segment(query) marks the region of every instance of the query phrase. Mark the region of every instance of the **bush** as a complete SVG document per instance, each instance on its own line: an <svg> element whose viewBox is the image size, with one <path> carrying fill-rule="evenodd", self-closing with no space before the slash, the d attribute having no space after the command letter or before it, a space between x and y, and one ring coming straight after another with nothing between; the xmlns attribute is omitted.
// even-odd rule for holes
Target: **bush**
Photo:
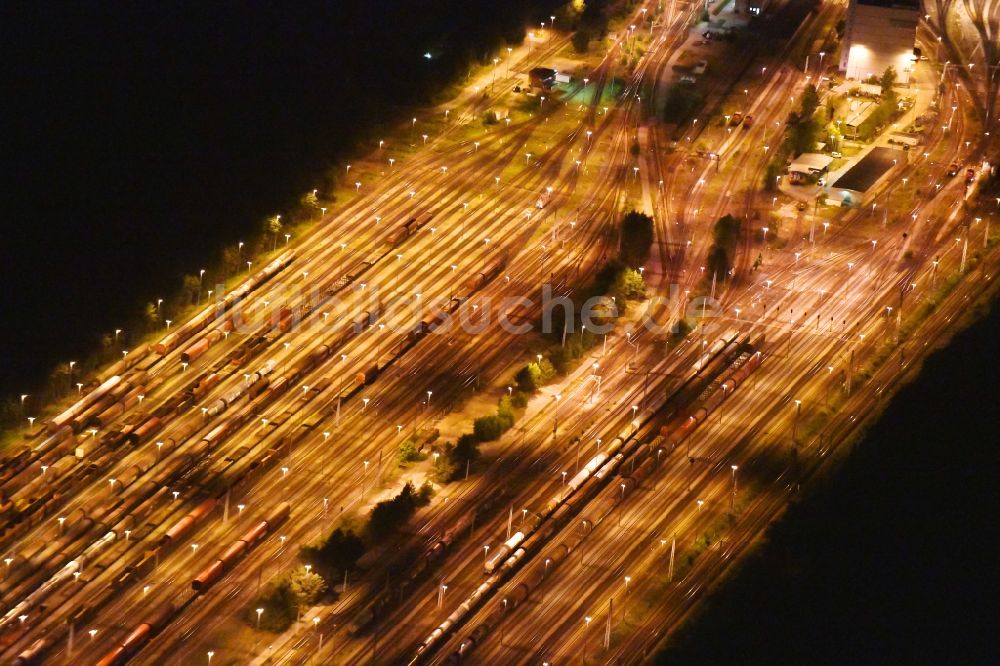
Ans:
<svg viewBox="0 0 1000 666"><path fill-rule="evenodd" d="M504 431L509 430L513 425L516 420L516 416L514 410L513 400L508 396L503 396L498 404L497 416Z"/></svg>
<svg viewBox="0 0 1000 666"><path fill-rule="evenodd" d="M543 385L551 381L556 376L556 372L550 360L544 357L536 364L539 371L539 379Z"/></svg>
<svg viewBox="0 0 1000 666"><path fill-rule="evenodd" d="M519 390L514 392L511 398L511 403L513 407L520 408L526 408L528 401L528 394Z"/></svg>
<svg viewBox="0 0 1000 666"><path fill-rule="evenodd" d="M501 435L503 430L500 421L497 416L492 415L490 416L484 416L476 418L473 423L473 433L476 439L480 442L497 440Z"/></svg>
<svg viewBox="0 0 1000 666"><path fill-rule="evenodd" d="M424 459L416 443L411 437L400 444L397 454L397 459L400 465L404 465Z"/></svg>

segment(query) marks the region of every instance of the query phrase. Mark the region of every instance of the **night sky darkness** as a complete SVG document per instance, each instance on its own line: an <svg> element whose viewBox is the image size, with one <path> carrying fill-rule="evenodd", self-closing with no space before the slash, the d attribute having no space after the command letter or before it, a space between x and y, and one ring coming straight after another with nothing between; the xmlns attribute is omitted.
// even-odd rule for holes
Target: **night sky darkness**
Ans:
<svg viewBox="0 0 1000 666"><path fill-rule="evenodd" d="M377 136L379 124L422 101L431 84L464 70L468 52L480 57L507 32L514 37L532 12L545 17L558 0L348 0L280 2L144 2L105 0L99 3L3 2L0 16L0 395L28 391L56 362L80 357L95 346L99 333L123 324L144 303L177 290L181 275L217 261L222 244L236 242L321 180L363 136ZM926 378L902 395L857 458L804 517L795 512L776 538L777 555L751 567L736 589L719 600L688 642L663 663L999 663L994 643L984 643L985 628L1000 626L997 604L996 438L997 382L995 343L1000 331L997 313L932 362ZM421 56L429 50L441 56L429 62Z"/></svg>
<svg viewBox="0 0 1000 666"><path fill-rule="evenodd" d="M23 393L58 362L76 358L95 346L99 334L123 325L144 303L177 291L181 277L217 260L223 244L237 242L322 180L364 136L378 136L378 126L424 100L436 82L448 80L473 56L481 57L506 34L519 38L532 4L543 17L556 0L393 0L301 0L294 2L141 2L112 0L98 3L7 2L0 5L0 156L3 178L0 188L0 314L0 394ZM428 50L438 56L430 62L421 56Z"/></svg>
<svg viewBox="0 0 1000 666"><path fill-rule="evenodd" d="M956 337L948 348L931 356L918 382L904 388L841 471L824 481L807 501L794 507L769 535L769 543L749 561L739 576L708 604L708 610L655 662L664 666L682 664L799 664L841 666L847 664L1000 664L1000 646L995 635L1000 624L1000 569L997 565L1000 526L997 517L1000 453L997 446L1000 370L996 362L996 342L1000 337L1000 316L997 311Z"/></svg>

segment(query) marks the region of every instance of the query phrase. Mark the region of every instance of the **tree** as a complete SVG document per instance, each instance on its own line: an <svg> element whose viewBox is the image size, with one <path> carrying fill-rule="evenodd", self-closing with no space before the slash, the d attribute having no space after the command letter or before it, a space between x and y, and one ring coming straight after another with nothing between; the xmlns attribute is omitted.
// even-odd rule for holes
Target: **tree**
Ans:
<svg viewBox="0 0 1000 666"><path fill-rule="evenodd" d="M400 465L405 465L419 460L423 457L420 452L419 448L413 438L409 438L402 442L399 446L397 457Z"/></svg>
<svg viewBox="0 0 1000 666"><path fill-rule="evenodd" d="M805 87L801 96L800 107L800 117L807 118L811 118L815 113L819 105L820 100L816 88L813 84L807 84Z"/></svg>
<svg viewBox="0 0 1000 666"><path fill-rule="evenodd" d="M321 544L304 546L300 549L299 558L304 562L312 565L324 579L331 582L337 579L347 570L352 568L365 551L365 544L358 535L352 531L338 527L326 537Z"/></svg>
<svg viewBox="0 0 1000 666"><path fill-rule="evenodd" d="M583 4L581 15L581 23L593 30L595 34L600 35L604 33L607 29L607 24L608 20L604 10L609 3L609 0L591 0Z"/></svg>
<svg viewBox="0 0 1000 666"><path fill-rule="evenodd" d="M444 481L451 481L463 474L468 467L479 456L478 445L479 441L475 433L467 433L459 437L456 444L447 443L444 448L443 454L439 456L436 462L435 471L438 478ZM485 417L492 419L499 421L498 417Z"/></svg>
<svg viewBox="0 0 1000 666"><path fill-rule="evenodd" d="M475 460L479 456L478 445L478 440L474 434L464 434L458 439L451 456L454 462L461 464Z"/></svg>
<svg viewBox="0 0 1000 666"><path fill-rule="evenodd" d="M518 391L514 391L511 397L511 403L513 407L520 408L524 409L527 405L529 395L519 390Z"/></svg>
<svg viewBox="0 0 1000 666"><path fill-rule="evenodd" d="M327 585L324 579L318 574L307 570L303 567L292 572L290 579L290 587L292 592L296 599L298 608L315 605L327 590Z"/></svg>
<svg viewBox="0 0 1000 666"><path fill-rule="evenodd" d="M160 319L159 311L155 303L150 302L145 305L143 309L143 323L147 330L154 330L157 326Z"/></svg>
<svg viewBox="0 0 1000 666"><path fill-rule="evenodd" d="M715 244L730 250L735 247L738 240L741 226L739 219L728 214L718 219L713 228L713 240Z"/></svg>
<svg viewBox="0 0 1000 666"><path fill-rule="evenodd" d="M722 279L728 274L730 267L730 259L735 253L741 230L741 224L738 218L728 214L718 219L713 228L713 243L709 250L706 262L709 271L707 276L710 280L713 275L717 280Z"/></svg>
<svg viewBox="0 0 1000 666"><path fill-rule="evenodd" d="M688 321L684 318L680 318L673 326L671 330L672 336L675 340L680 340L687 336L692 331L692 327Z"/></svg>
<svg viewBox="0 0 1000 666"><path fill-rule="evenodd" d="M273 243L272 250L276 249L276 240L278 235L282 230L283 226L280 220L281 215L277 215L267 218L265 226L267 231L273 235Z"/></svg>
<svg viewBox="0 0 1000 666"><path fill-rule="evenodd" d="M587 53L591 39L590 31L586 28L581 28L575 31L571 39L571 42L575 52L580 53Z"/></svg>
<svg viewBox="0 0 1000 666"><path fill-rule="evenodd" d="M637 270L626 268L621 271L615 285L615 291L618 297L623 298L640 298L645 295L646 287L643 277Z"/></svg>
<svg viewBox="0 0 1000 666"><path fill-rule="evenodd" d="M614 259L604 264L596 273L593 283L593 287L589 295L604 295L609 293L613 288L618 277L624 266L619 260Z"/></svg>
<svg viewBox="0 0 1000 666"><path fill-rule="evenodd" d="M199 294L201 287L201 281L197 275L185 274L182 279L182 287L184 306L188 306L194 303L198 300Z"/></svg>
<svg viewBox="0 0 1000 666"><path fill-rule="evenodd" d="M619 255L620 261L625 265L632 268L637 268L643 265L648 261L653 240L653 221L651 217L643 213L633 210L624 216L621 227L621 247Z"/></svg>
<svg viewBox="0 0 1000 666"><path fill-rule="evenodd" d="M560 375L564 375L567 371L569 367L570 356L570 352L566 347L559 346L551 350L549 358L556 372Z"/></svg>
<svg viewBox="0 0 1000 666"><path fill-rule="evenodd" d="M537 365L539 372L539 379L542 384L548 383L550 381L556 376L556 372L551 362L548 358L543 357L536 365Z"/></svg>
<svg viewBox="0 0 1000 666"><path fill-rule="evenodd" d="M372 539L378 542L386 540L402 527L409 519L415 511L418 503L418 496L415 488L411 482L407 482L398 494L391 499L380 502L375 506L370 515L368 526Z"/></svg>
<svg viewBox="0 0 1000 666"><path fill-rule="evenodd" d="M827 131L832 144L835 149L839 149L843 138L842 130L835 123L828 126Z"/></svg>
<svg viewBox="0 0 1000 666"><path fill-rule="evenodd" d="M227 276L231 276L239 272L242 258L241 252L238 246L228 246L223 249L223 266Z"/></svg>
<svg viewBox="0 0 1000 666"><path fill-rule="evenodd" d="M815 86L808 84L801 95L799 108L789 115L786 125L785 138L784 142L786 150L796 155L813 150L823 125L814 118L820 102Z"/></svg>
<svg viewBox="0 0 1000 666"><path fill-rule="evenodd" d="M590 301L589 304L590 309L589 313L590 323L596 327L600 327L613 326L618 316L621 316L626 304L617 302L617 297L612 295L604 295ZM613 283L608 291L613 295L615 286Z"/></svg>
<svg viewBox="0 0 1000 666"><path fill-rule="evenodd" d="M718 245L714 245L710 248L706 264L709 270L708 277L715 276L716 280L722 280L728 273L730 267L728 254L724 248Z"/></svg>
<svg viewBox="0 0 1000 666"><path fill-rule="evenodd" d="M244 619L248 625L267 631L277 633L283 632L295 621L298 608L297 599L287 578L283 578L268 585L244 611ZM258 617L257 609L263 609Z"/></svg>
<svg viewBox="0 0 1000 666"><path fill-rule="evenodd" d="M304 194L301 200L302 206L308 209L315 210L319 208L319 203L317 195L317 190L314 189Z"/></svg>
<svg viewBox="0 0 1000 666"><path fill-rule="evenodd" d="M514 424L516 420L516 416L514 410L513 399L509 396L505 395L500 400L497 411L497 418L501 421L501 426L504 431L509 430Z"/></svg>
<svg viewBox="0 0 1000 666"><path fill-rule="evenodd" d="M666 123L681 124L687 120L700 105L702 100L698 92L691 86L680 84L674 84L669 87L664 102L663 118Z"/></svg>
<svg viewBox="0 0 1000 666"><path fill-rule="evenodd" d="M857 129L858 136L865 140L871 139L885 124L891 121L893 117L899 113L896 94L892 87L896 78L895 70L891 66L886 69L878 80L882 88L881 100L876 108Z"/></svg>
<svg viewBox="0 0 1000 666"><path fill-rule="evenodd" d="M473 433L476 439L481 442L498 440L502 433L503 429L499 420L495 415L489 415L476 418L473 423Z"/></svg>
<svg viewBox="0 0 1000 666"><path fill-rule="evenodd" d="M534 393L537 389L540 383L540 378L541 372L536 363L529 363L516 373L515 378L515 382L519 391L526 394Z"/></svg>
<svg viewBox="0 0 1000 666"><path fill-rule="evenodd" d="M897 74L893 66L890 65L882 74L879 80L883 97L889 96L896 97L893 88L897 78Z"/></svg>

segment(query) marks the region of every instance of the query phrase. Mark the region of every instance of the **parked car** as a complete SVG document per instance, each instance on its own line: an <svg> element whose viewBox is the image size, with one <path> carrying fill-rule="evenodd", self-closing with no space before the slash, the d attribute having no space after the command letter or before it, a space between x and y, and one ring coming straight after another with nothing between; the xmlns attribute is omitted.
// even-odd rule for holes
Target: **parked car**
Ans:
<svg viewBox="0 0 1000 666"><path fill-rule="evenodd" d="M844 156L838 151L831 151L830 153L831 157L836 158L842 158Z"/></svg>
<svg viewBox="0 0 1000 666"><path fill-rule="evenodd" d="M947 172L949 177L954 177L959 172L959 167L956 163L952 163L949 167L948 172Z"/></svg>
<svg viewBox="0 0 1000 666"><path fill-rule="evenodd" d="M696 78L689 75L685 75L680 78L680 82L684 84L692 85L696 83Z"/></svg>
<svg viewBox="0 0 1000 666"><path fill-rule="evenodd" d="M965 174L965 179L966 183L970 183L975 180L976 174L976 170L973 168L967 168Z"/></svg>
<svg viewBox="0 0 1000 666"><path fill-rule="evenodd" d="M729 124L732 126L738 126L743 120L743 116L741 112L735 112L730 118Z"/></svg>
<svg viewBox="0 0 1000 666"><path fill-rule="evenodd" d="M748 128L752 126L754 121L752 115L748 115L744 118L743 123L743 125L744 129Z"/></svg>

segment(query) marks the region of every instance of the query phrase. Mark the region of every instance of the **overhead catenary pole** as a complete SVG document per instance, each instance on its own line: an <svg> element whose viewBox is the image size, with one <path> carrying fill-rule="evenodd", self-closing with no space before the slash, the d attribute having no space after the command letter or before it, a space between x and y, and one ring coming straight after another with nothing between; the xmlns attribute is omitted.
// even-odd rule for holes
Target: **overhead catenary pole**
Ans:
<svg viewBox="0 0 1000 666"><path fill-rule="evenodd" d="M606 650L610 645L610 641L612 621L613 611L613 596L609 600L609 605L603 646Z"/></svg>
<svg viewBox="0 0 1000 666"><path fill-rule="evenodd" d="M965 271L966 262L967 258L968 240L968 231L967 229L963 236L963 247L960 266L960 274L963 274Z"/></svg>
<svg viewBox="0 0 1000 666"><path fill-rule="evenodd" d="M851 395L853 377L854 363L854 351L852 348L850 355L849 369L848 373L847 388L847 394Z"/></svg>
<svg viewBox="0 0 1000 666"><path fill-rule="evenodd" d="M668 572L668 583L673 581L674 568L675 554L676 543L676 539L677 538L673 537L671 543L670 557L669 561Z"/></svg>

